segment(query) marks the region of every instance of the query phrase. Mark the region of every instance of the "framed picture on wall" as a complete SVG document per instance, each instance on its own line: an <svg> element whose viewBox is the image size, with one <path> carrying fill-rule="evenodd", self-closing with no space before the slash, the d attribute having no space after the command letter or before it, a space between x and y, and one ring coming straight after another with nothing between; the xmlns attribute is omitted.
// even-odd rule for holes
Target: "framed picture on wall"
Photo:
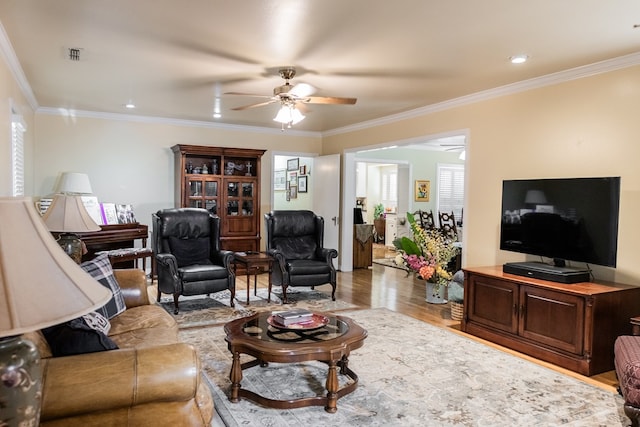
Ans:
<svg viewBox="0 0 640 427"><path fill-rule="evenodd" d="M308 177L306 176L299 176L298 179L298 192L303 193L307 193L307 189Z"/></svg>
<svg viewBox="0 0 640 427"><path fill-rule="evenodd" d="M426 180L415 180L415 201L422 202L429 202L430 192L430 181Z"/></svg>
<svg viewBox="0 0 640 427"><path fill-rule="evenodd" d="M290 199L296 199L297 197L297 187L295 186L291 186L290 189Z"/></svg>
<svg viewBox="0 0 640 427"><path fill-rule="evenodd" d="M299 168L299 158L295 158L287 160L287 170L290 171L297 171Z"/></svg>
<svg viewBox="0 0 640 427"><path fill-rule="evenodd" d="M274 190L286 190L286 180L287 174L286 170L282 169L283 170L276 170L274 173Z"/></svg>
<svg viewBox="0 0 640 427"><path fill-rule="evenodd" d="M290 186L297 186L298 179L298 175L297 171L295 172L289 172L289 180Z"/></svg>

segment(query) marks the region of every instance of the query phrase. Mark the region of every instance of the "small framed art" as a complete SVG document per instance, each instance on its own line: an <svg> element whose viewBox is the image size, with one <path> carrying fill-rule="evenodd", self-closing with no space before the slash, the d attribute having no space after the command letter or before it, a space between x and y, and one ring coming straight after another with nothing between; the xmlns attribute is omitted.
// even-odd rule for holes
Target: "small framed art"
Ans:
<svg viewBox="0 0 640 427"><path fill-rule="evenodd" d="M299 158L295 158L287 160L287 171L298 171L299 167Z"/></svg>
<svg viewBox="0 0 640 427"><path fill-rule="evenodd" d="M305 176L299 176L298 179L298 192L303 193L307 193L307 190L308 178L305 174Z"/></svg>
<svg viewBox="0 0 640 427"><path fill-rule="evenodd" d="M274 173L274 190L278 191L279 190L286 190L286 180L287 174L286 170L282 169L283 170L276 170Z"/></svg>
<svg viewBox="0 0 640 427"><path fill-rule="evenodd" d="M424 202L428 202L430 197L430 181L426 180L415 180L415 201Z"/></svg>

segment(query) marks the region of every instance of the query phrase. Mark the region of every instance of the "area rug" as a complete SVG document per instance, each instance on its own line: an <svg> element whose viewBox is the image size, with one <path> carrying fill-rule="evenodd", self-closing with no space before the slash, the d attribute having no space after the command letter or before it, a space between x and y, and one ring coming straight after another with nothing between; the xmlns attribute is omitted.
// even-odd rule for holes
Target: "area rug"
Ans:
<svg viewBox="0 0 640 427"><path fill-rule="evenodd" d="M355 308L355 305L341 300L331 301L330 291L324 292L318 289L304 288L288 288L287 293L288 304L282 305L282 287L273 287L270 300L267 302L267 289L259 288L255 296L252 288L248 305L246 301L246 288L236 290L235 308L230 306L230 291L224 291L215 293L208 296L202 295L179 298L179 314L174 316L181 329L200 327L223 324L235 319L263 311L272 311L297 308L304 308L313 311L337 311ZM173 297L169 295L163 295L159 304L173 316Z"/></svg>
<svg viewBox="0 0 640 427"><path fill-rule="evenodd" d="M233 404L228 401L229 377L231 357L225 345L223 327L180 330L180 339L196 346L201 354L203 369L212 386L216 409L226 426L386 426L621 426L629 424L621 413L622 399L616 394L452 332L385 309L368 309L343 312L368 330L369 335L363 347L351 353L349 367L359 375L360 381L357 390L338 401L338 411L334 414L326 413L321 406L286 410L267 409L246 400ZM270 398L287 399L320 393L325 383L326 365L314 361L301 364L271 364L265 368L257 366L243 372L242 386Z"/></svg>

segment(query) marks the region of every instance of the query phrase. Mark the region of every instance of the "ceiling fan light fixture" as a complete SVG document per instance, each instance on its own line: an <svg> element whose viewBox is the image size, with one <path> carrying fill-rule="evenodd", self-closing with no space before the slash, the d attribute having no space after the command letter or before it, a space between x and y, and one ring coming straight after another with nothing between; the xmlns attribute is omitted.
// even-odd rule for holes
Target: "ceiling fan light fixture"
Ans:
<svg viewBox="0 0 640 427"><path fill-rule="evenodd" d="M306 117L293 105L287 104L283 104L278 112L276 116L273 120L289 127L298 123Z"/></svg>

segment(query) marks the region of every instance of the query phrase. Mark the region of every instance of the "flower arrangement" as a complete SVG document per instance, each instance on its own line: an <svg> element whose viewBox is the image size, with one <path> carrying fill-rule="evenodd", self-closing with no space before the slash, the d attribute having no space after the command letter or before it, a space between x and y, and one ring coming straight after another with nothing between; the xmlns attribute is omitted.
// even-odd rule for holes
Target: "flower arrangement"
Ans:
<svg viewBox="0 0 640 427"><path fill-rule="evenodd" d="M458 253L459 249L454 245L454 241L448 238L437 229L425 230L416 222L412 213L406 213L414 238L403 237L394 241L394 245L399 252L394 261L397 265L402 266L409 272L415 272L423 279L436 284L436 287L440 285L446 286L454 275L448 268L450 262Z"/></svg>

